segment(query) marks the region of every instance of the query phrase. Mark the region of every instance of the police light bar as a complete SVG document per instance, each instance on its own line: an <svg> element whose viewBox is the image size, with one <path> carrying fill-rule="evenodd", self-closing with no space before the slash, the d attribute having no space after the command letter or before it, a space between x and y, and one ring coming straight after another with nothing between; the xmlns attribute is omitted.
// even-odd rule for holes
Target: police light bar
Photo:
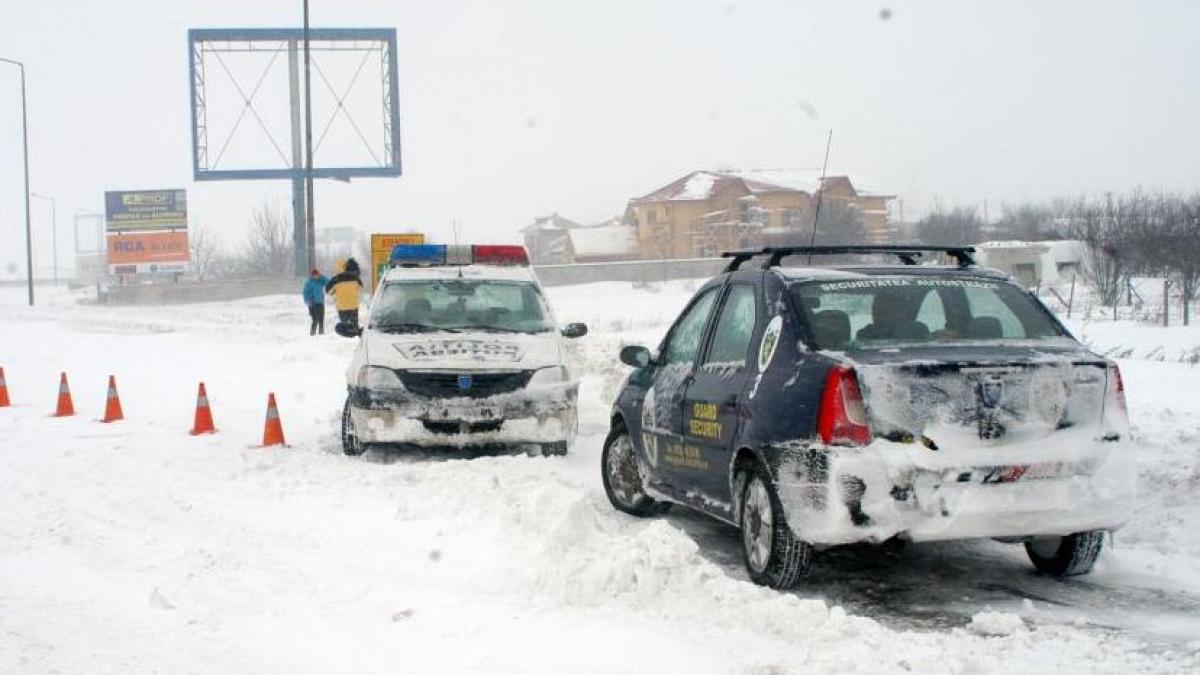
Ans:
<svg viewBox="0 0 1200 675"><path fill-rule="evenodd" d="M476 264L487 265L510 265L529 266L529 261L527 253L522 245L485 245L403 244L393 247L390 258L390 265L394 267L461 266Z"/></svg>
<svg viewBox="0 0 1200 675"><path fill-rule="evenodd" d="M476 264L512 265L529 266L528 256L524 247L520 245L473 245L474 260Z"/></svg>

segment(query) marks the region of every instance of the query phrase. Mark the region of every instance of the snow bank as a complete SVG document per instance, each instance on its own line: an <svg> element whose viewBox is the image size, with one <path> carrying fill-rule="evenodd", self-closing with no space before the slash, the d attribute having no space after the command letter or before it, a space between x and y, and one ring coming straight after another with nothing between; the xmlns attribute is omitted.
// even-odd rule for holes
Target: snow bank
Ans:
<svg viewBox="0 0 1200 675"><path fill-rule="evenodd" d="M975 614L968 626L970 630L984 636L1005 636L1024 631L1025 625L1021 617L1011 613L985 611Z"/></svg>

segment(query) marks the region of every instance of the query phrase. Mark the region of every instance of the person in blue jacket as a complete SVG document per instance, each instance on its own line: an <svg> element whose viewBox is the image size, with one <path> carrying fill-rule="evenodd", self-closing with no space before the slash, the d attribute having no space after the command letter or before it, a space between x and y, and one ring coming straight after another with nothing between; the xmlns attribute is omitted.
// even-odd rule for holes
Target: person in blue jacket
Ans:
<svg viewBox="0 0 1200 675"><path fill-rule="evenodd" d="M310 336L319 333L323 335L324 331L324 294L325 286L328 280L317 268L313 268L303 287L302 295L311 319Z"/></svg>

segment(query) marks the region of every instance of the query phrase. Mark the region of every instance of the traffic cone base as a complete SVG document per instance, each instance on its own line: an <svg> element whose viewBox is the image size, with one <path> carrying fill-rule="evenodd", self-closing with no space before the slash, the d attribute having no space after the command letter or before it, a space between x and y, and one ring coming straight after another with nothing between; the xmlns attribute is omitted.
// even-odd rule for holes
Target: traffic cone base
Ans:
<svg viewBox="0 0 1200 675"><path fill-rule="evenodd" d="M206 391L205 385L202 381L199 386L193 427L189 433L192 435L196 435L216 432Z"/></svg>
<svg viewBox="0 0 1200 675"><path fill-rule="evenodd" d="M285 445L285 440L274 394L269 393L263 440L263 446Z"/></svg>
<svg viewBox="0 0 1200 675"><path fill-rule="evenodd" d="M123 420L123 412L116 387L115 376L110 375L108 384L106 400L106 405L104 417L101 421L107 423Z"/></svg>
<svg viewBox="0 0 1200 675"><path fill-rule="evenodd" d="M75 413L72 399L70 393L66 375L65 372L60 375L60 384L56 410L53 416L60 417L73 416Z"/></svg>
<svg viewBox="0 0 1200 675"><path fill-rule="evenodd" d="M8 407L11 405L8 392L3 368L0 366L0 407Z"/></svg>

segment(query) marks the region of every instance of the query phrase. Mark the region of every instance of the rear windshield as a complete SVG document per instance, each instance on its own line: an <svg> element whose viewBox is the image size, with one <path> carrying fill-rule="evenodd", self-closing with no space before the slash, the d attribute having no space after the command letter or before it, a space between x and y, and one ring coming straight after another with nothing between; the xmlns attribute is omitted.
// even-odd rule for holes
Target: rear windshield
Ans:
<svg viewBox="0 0 1200 675"><path fill-rule="evenodd" d="M1043 340L1065 337L1063 333L1044 308L1025 292L1011 284L969 277L892 277L881 276L850 280L798 282L791 286L792 296L804 315L817 349L839 350L880 348L901 344L929 344Z"/></svg>

